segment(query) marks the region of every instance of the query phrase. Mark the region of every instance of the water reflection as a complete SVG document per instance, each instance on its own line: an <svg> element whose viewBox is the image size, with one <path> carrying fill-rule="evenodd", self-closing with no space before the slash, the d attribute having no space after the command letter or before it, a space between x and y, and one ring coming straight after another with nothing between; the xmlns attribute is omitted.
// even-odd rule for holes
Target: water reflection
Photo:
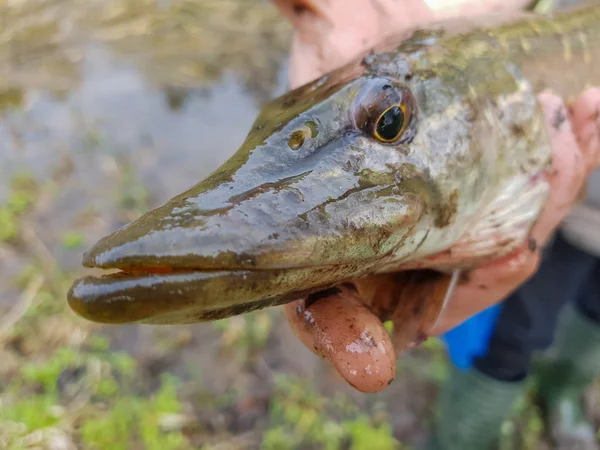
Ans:
<svg viewBox="0 0 600 450"><path fill-rule="evenodd" d="M148 189L148 206L154 206L201 179L233 153L246 135L260 104L284 89L286 76L282 68L289 42L290 29L269 2L260 0L168 1L153 0L89 1L44 0L12 1L0 0L3 10L0 27L0 202L6 201L11 174L25 169L41 180L52 179L61 187L47 210L48 241L52 241L52 225L67 229L82 212L79 208L90 209L100 218L94 229L82 229L90 243L132 217L124 217L119 199L127 189L121 180L128 171ZM72 169L67 171L60 169L65 163ZM80 261L65 261L70 265Z"/></svg>
<svg viewBox="0 0 600 450"><path fill-rule="evenodd" d="M269 2L260 0L176 1L124 0L0 0L0 95L0 210L15 197L11 182L19 174L32 173L39 187L25 214L7 225L19 228L16 240L0 243L0 317L22 300L22 281L31 271L44 275L44 287L53 299L40 307L64 312L57 316L60 330L73 330L77 326L92 326L66 310L66 289L81 270L81 252L103 236L202 179L237 150L255 118L261 103L286 89L285 59L289 43L290 29ZM115 345L136 355L154 350L157 342L138 325L106 329L115 339ZM195 366L215 366L214 379L220 379L218 335L210 324L194 328L194 334L211 336L198 342L215 341L212 350L195 348L190 352ZM168 370L175 371L192 363L184 355ZM172 327L166 332L176 336L181 328Z"/></svg>

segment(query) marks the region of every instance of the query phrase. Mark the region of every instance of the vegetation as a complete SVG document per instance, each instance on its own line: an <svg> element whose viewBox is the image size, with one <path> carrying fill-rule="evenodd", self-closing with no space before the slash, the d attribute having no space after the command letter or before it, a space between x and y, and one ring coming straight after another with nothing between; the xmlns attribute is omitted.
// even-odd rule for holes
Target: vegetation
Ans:
<svg viewBox="0 0 600 450"><path fill-rule="evenodd" d="M254 118L256 104L273 95L290 39L289 27L266 0L163 1L139 0L69 2L53 0L0 1L3 19L0 28L0 448L69 450L126 449L140 450L321 449L377 450L407 449L422 439L438 385L446 378L447 364L443 345L433 338L398 361L398 377L382 395L362 395L344 384L333 370L300 345L289 330L279 309L271 309L214 323L180 327L100 326L77 318L66 306L65 295L74 278L82 274L81 253L99 238L199 180L233 151ZM504 428L505 449L518 441L527 449L538 449L545 440L539 413L532 398L525 398ZM94 38L104 43L85 52L74 44ZM219 128L210 120L220 106ZM600 411L591 411L599 423ZM596 386L589 396L600 393Z"/></svg>

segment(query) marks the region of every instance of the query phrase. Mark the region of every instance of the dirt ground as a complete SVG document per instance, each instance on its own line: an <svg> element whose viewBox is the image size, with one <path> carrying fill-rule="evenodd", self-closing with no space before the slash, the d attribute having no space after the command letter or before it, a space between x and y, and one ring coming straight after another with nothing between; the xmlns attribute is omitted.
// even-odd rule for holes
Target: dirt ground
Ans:
<svg viewBox="0 0 600 450"><path fill-rule="evenodd" d="M416 447L422 443L436 393L448 370L444 347L433 339L399 359L397 379L380 395L362 395L345 384L330 367L304 348L292 335L279 308L212 323L189 326L96 326L74 315L66 305L65 294L75 277L87 272L80 265L82 252L108 233L199 181L237 150L263 102L286 89L286 62L291 30L268 2L259 0L160 1L156 0L20 0L0 0L0 247L0 449L78 449L335 449L372 450ZM503 428L503 448L547 449L539 411L530 398L524 398ZM600 387L592 387L587 400L600 424Z"/></svg>

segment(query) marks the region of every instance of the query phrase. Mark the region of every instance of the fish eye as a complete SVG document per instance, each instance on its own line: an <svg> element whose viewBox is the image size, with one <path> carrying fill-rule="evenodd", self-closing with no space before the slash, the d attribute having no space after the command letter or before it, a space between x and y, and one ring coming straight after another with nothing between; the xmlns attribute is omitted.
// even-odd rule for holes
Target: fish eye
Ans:
<svg viewBox="0 0 600 450"><path fill-rule="evenodd" d="M362 132L365 136L381 143L395 145L404 145L410 143L416 134L418 113L417 104L410 88L405 83L386 78L378 78L374 79L368 78L360 87L353 101L350 113L353 128Z"/></svg>
<svg viewBox="0 0 600 450"><path fill-rule="evenodd" d="M376 139L382 142L389 143L396 141L402 134L405 130L406 126L409 121L406 115L406 107L402 104L397 104L387 108L386 110L382 112L375 122L375 126L373 130L373 134Z"/></svg>

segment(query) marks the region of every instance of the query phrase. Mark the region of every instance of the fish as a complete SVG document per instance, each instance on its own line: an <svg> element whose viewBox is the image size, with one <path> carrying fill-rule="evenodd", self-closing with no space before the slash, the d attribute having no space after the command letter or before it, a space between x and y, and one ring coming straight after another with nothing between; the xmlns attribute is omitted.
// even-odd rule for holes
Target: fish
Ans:
<svg viewBox="0 0 600 450"><path fill-rule="evenodd" d="M549 183L544 175L551 163L551 145L537 95L545 89L569 99L589 86L600 83L600 5L593 4L548 15L526 14L478 17L436 23L384 39L381 44L338 69L265 104L238 151L206 179L102 239L83 255L83 266L109 271L101 276L84 276L73 283L67 298L70 308L83 318L98 323L190 324L220 319L290 302L350 281L379 274L427 271L448 274L473 268L484 261L505 256L523 244L549 196Z"/></svg>

